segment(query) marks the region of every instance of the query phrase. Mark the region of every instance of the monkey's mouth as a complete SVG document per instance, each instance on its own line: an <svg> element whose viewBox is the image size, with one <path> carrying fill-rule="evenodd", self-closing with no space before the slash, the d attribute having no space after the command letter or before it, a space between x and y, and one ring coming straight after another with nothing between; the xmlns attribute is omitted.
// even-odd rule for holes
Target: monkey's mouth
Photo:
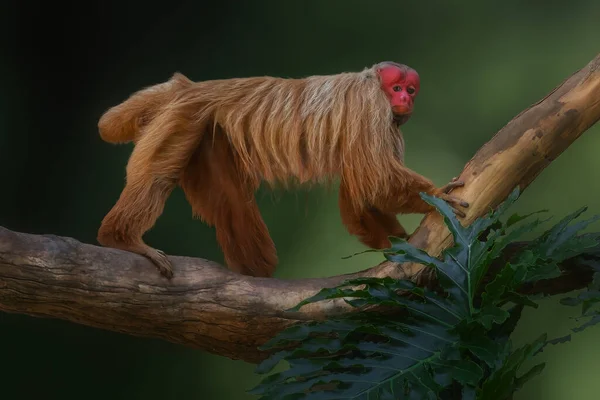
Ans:
<svg viewBox="0 0 600 400"><path fill-rule="evenodd" d="M402 125L406 123L410 118L412 115L412 113L401 113L403 114L398 113L394 113L394 120L398 125Z"/></svg>

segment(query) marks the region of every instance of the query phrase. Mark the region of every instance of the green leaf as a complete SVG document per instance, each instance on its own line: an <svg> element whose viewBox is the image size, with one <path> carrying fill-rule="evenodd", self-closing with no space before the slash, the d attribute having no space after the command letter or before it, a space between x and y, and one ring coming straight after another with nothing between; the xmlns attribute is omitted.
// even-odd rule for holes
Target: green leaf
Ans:
<svg viewBox="0 0 600 400"><path fill-rule="evenodd" d="M500 344L483 335L474 335L463 338L460 345L470 351L479 359L483 361L491 368L495 366L498 356L501 351Z"/></svg>
<svg viewBox="0 0 600 400"><path fill-rule="evenodd" d="M453 379L464 385L469 385L476 386L483 375L483 371L481 367L473 361L467 360L440 360L432 362L443 371L447 370Z"/></svg>
<svg viewBox="0 0 600 400"><path fill-rule="evenodd" d="M599 323L600 323L600 314L597 314L587 322L586 323L572 329L575 332L580 332L586 329Z"/></svg>
<svg viewBox="0 0 600 400"><path fill-rule="evenodd" d="M476 315L475 320L481 323L487 330L491 330L493 324L501 324L507 320L510 315L508 311L496 306L490 305L482 307Z"/></svg>
<svg viewBox="0 0 600 400"><path fill-rule="evenodd" d="M491 262L501 256L502 251L511 243L519 239L522 235L535 229L535 228L548 220L541 220L537 219L526 224L521 225L507 232L504 230L500 230L492 237L487 239L491 241L491 249L485 256L483 264L486 268L481 268L479 273L474 277L476 284L479 284ZM532 213L525 216L520 217L518 221L513 221L513 225L531 216L537 213ZM520 281L520 277L517 279Z"/></svg>
<svg viewBox="0 0 600 400"><path fill-rule="evenodd" d="M505 399L516 390L517 390L524 381L520 381L517 377L518 372L523 363L531 358L544 344L546 340L546 334L539 337L533 342L520 348L513 352L507 357L499 368L495 369L487 380L482 384L481 391L479 398L488 400L498 400Z"/></svg>
<svg viewBox="0 0 600 400"><path fill-rule="evenodd" d="M462 388L462 399L460 400L475 400L477 395L477 392L475 387L469 386L467 385Z"/></svg>
<svg viewBox="0 0 600 400"><path fill-rule="evenodd" d="M536 214L547 212L550 210L544 209L542 210L537 211L521 216L517 214L516 213L512 215L507 219L506 226L507 228L527 218Z"/></svg>
<svg viewBox="0 0 600 400"><path fill-rule="evenodd" d="M516 378L514 384L514 389L515 391L521 389L526 382L538 375L542 372L545 367L546 363L541 363L536 365L529 370L520 377Z"/></svg>
<svg viewBox="0 0 600 400"><path fill-rule="evenodd" d="M521 282L527 271L523 268L519 269L517 266L507 263L498 273L493 280L486 285L484 294L482 292L482 307L491 306L499 303L503 300L503 296L507 290L512 290L515 286Z"/></svg>
<svg viewBox="0 0 600 400"><path fill-rule="evenodd" d="M526 277L525 282L533 282L541 280L557 278L561 275L561 271L559 267L557 262L548 262L544 264L541 264L535 268L530 268Z"/></svg>
<svg viewBox="0 0 600 400"><path fill-rule="evenodd" d="M589 301L600 301L600 290L593 289L589 289L581 293L576 297L567 297L560 299L560 303L564 305L570 306L574 306L582 304Z"/></svg>
<svg viewBox="0 0 600 400"><path fill-rule="evenodd" d="M549 340L545 340L547 341L539 348L535 354L543 352L543 351L547 345L553 345L560 344L568 342L570 342L571 338L571 334L569 334L564 336Z"/></svg>
<svg viewBox="0 0 600 400"><path fill-rule="evenodd" d="M524 306L523 304L516 304L508 309L509 317L505 321L505 322L499 325L496 325L489 331L487 336L498 343L505 343L513 333L519 320L520 320Z"/></svg>
<svg viewBox="0 0 600 400"><path fill-rule="evenodd" d="M338 320L334 319L326 322L327 323L313 322L293 325L280 332L277 336L260 346L258 350L272 350L280 346L285 346L292 342L306 340L310 335L319 334L326 334L331 332L335 332L337 336L343 339L345 336L357 329L361 328L361 325L358 325L350 319L344 319Z"/></svg>
<svg viewBox="0 0 600 400"><path fill-rule="evenodd" d="M586 250L598 246L598 235L585 235L575 236L578 232L600 219L600 214L585 220L569 225L587 210L587 207L583 207L568 215L534 241L530 243L529 247L535 249L540 258L552 258L556 263L581 254Z"/></svg>
<svg viewBox="0 0 600 400"><path fill-rule="evenodd" d="M515 304L520 304L531 307L536 309L540 306L532 300L529 296L525 295L515 292L511 291L507 291L507 292L504 297L507 302L511 302Z"/></svg>

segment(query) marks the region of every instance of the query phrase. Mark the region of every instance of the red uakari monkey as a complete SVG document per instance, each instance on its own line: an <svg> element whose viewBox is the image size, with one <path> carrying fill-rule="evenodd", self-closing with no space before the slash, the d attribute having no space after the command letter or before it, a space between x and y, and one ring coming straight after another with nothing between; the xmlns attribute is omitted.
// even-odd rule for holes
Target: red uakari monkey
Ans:
<svg viewBox="0 0 600 400"><path fill-rule="evenodd" d="M380 249L391 246L387 236L407 237L407 233L396 218L396 214L429 212L434 209L420 198L419 193L426 192L446 200L459 216L465 216L459 207L468 207L467 203L448 194L450 190L464 184L455 180L441 188L404 165L404 141L399 127L410 118L421 81L416 71L406 66L392 62L382 62L362 71L294 79L271 77L256 77L194 82L177 72L169 81L136 92L129 99L107 111L98 122L102 140L114 143L134 141L135 145L126 169L126 184L117 202L103 220L97 236L100 244L144 255L152 261L167 278L173 277L172 264L164 253L143 243L142 235L153 226L163 210L166 200L177 183L182 187L195 215L216 228L217 238L229 268L242 274L265 277L272 276L277 263L276 250L253 196L260 184L326 182L340 178L339 205L343 224L367 246Z"/></svg>

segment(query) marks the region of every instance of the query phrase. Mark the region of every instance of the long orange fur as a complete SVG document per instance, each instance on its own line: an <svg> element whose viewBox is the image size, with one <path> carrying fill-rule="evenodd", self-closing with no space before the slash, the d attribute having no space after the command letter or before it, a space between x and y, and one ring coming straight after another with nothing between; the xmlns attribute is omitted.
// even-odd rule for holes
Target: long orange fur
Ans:
<svg viewBox="0 0 600 400"><path fill-rule="evenodd" d="M98 233L98 240L102 245L127 250L144 255L153 261L165 276L172 277L172 265L164 253L145 244L142 237L162 213L166 199L177 184L182 187L195 215L216 228L218 241L224 253L227 265L234 271L253 276L272 276L278 261L275 247L255 202L254 194L260 184L323 183L340 178L339 206L343 222L349 231L371 248L389 247L388 236L407 237L406 232L396 219L398 213L424 213L433 209L417 195L422 191L444 197L449 201L458 202L446 194L447 187L437 189L431 181L404 166L404 141L385 94L381 89L376 69L381 63L362 71L294 79L259 77L194 82L177 72L169 81L136 92L129 99L107 111L99 121L100 136L107 142L118 143L133 141L135 145L127 166L127 181L118 201L104 219Z"/></svg>

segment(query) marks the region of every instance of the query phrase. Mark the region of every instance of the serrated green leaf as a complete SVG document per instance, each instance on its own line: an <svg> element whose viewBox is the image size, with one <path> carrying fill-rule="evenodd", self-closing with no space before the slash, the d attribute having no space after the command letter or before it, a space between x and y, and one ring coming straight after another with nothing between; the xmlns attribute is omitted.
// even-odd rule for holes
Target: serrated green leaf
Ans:
<svg viewBox="0 0 600 400"><path fill-rule="evenodd" d="M571 334L569 334L564 336L549 340L545 340L547 341L533 354L535 355L539 353L544 352L543 351L547 345L553 345L560 344L568 342L570 342L571 338Z"/></svg>
<svg viewBox="0 0 600 400"><path fill-rule="evenodd" d="M560 299L560 304L570 306L575 306L591 300L600 301L600 290L595 289L591 289L581 293L576 297L567 297Z"/></svg>
<svg viewBox="0 0 600 400"><path fill-rule="evenodd" d="M317 333L325 334L330 332L334 332L341 338L353 331L361 327L349 319L333 319L335 320L330 320L325 323L319 322L312 322L304 324L296 324L289 327L280 332L277 336L260 346L258 350L271 350L282 345L286 345L291 342L301 341L307 339L310 335L319 334Z"/></svg>
<svg viewBox="0 0 600 400"><path fill-rule="evenodd" d="M464 227L458 220L452 209L447 202L437 197L424 193L420 193L420 197L429 204L435 207L442 216L446 225L453 236L455 243L465 243L470 242L468 229Z"/></svg>
<svg viewBox="0 0 600 400"><path fill-rule="evenodd" d="M508 290L512 289L516 282L520 283L521 279L515 278L518 270L518 267L506 262L504 267L496 274L495 278L486 285L485 290L482 294L482 307L492 306L502 301L504 293ZM526 273L526 270L521 273Z"/></svg>
<svg viewBox="0 0 600 400"><path fill-rule="evenodd" d="M583 300L578 297L567 297L559 300L560 305L573 306L579 305L583 303Z"/></svg>
<svg viewBox="0 0 600 400"><path fill-rule="evenodd" d="M494 367L498 358L498 355L501 351L500 344L489 338L483 335L475 335L471 336L468 336L462 339L460 346L465 348L472 352L475 356L486 363L490 368Z"/></svg>
<svg viewBox="0 0 600 400"><path fill-rule="evenodd" d="M505 295L505 299L507 302L509 301L515 304L519 304L531 307L536 309L540 306L529 298L531 297L516 292L510 291L508 291Z"/></svg>
<svg viewBox="0 0 600 400"><path fill-rule="evenodd" d="M432 257L426 252L421 249L416 248L403 239L396 238L392 240L390 249L386 250L385 257L390 261L399 263L408 262L414 262L435 268L440 267L443 263L434 257Z"/></svg>
<svg viewBox="0 0 600 400"><path fill-rule="evenodd" d="M470 300L468 284L468 273L463 266L458 266L454 263L451 269L446 262L441 261L434 257L432 257L422 250L414 247L404 240L399 240L392 243L390 250L385 256L390 261L399 263L408 262L416 262L431 267L436 268L442 275L438 275L443 286L451 296L453 296L460 306L461 309L460 314L464 315L468 313Z"/></svg>
<svg viewBox="0 0 600 400"><path fill-rule="evenodd" d="M488 305L489 306L482 307L476 315L475 320L480 322L487 330L491 329L493 324L501 324L507 320L510 315L508 311L496 306Z"/></svg>
<svg viewBox="0 0 600 400"><path fill-rule="evenodd" d="M600 323L600 314L597 314L587 322L584 324L579 326L572 329L575 332L580 332L586 329L599 323Z"/></svg>
<svg viewBox="0 0 600 400"><path fill-rule="evenodd" d="M516 213L512 215L507 219L506 226L507 228L532 216L540 213L544 213L550 211L546 209L541 210L537 211L527 214L523 215L516 214Z"/></svg>
<svg viewBox="0 0 600 400"><path fill-rule="evenodd" d="M521 389L525 383L541 373L544 370L546 363L541 363L534 366L529 370L521 376L515 379L514 388L515 391Z"/></svg>
<svg viewBox="0 0 600 400"><path fill-rule="evenodd" d="M508 309L509 317L502 324L493 326L491 330L488 333L487 337L493 340L500 345L500 344L505 345L515 329L517 324L521 317L524 306L523 304L517 304Z"/></svg>
<svg viewBox="0 0 600 400"><path fill-rule="evenodd" d="M598 246L598 237L586 235L575 236L578 232L600 219L600 215L597 215L569 226L572 222L586 211L588 207L583 207L566 216L556 224L545 232L537 239L531 242L529 247L534 248L539 253L541 258L551 257L555 262L559 262L567 258L573 257L581 253L587 249Z"/></svg>
<svg viewBox="0 0 600 400"><path fill-rule="evenodd" d="M463 385L477 385L483 374L482 368L474 362L469 360L440 360L442 359L431 362L443 371L447 370L452 378Z"/></svg>
<svg viewBox="0 0 600 400"><path fill-rule="evenodd" d="M561 271L559 267L557 262L547 262L549 263L542 264L534 268L528 268L527 275L523 283L528 282L533 282L541 280L551 279L559 277L561 275Z"/></svg>
<svg viewBox="0 0 600 400"><path fill-rule="evenodd" d="M311 303L315 303L320 301L340 298L351 297L367 297L368 293L363 290L355 290L351 288L345 288L338 287L334 288L326 288L321 290L316 294L302 301L295 306L285 311L298 311L303 306Z"/></svg>
<svg viewBox="0 0 600 400"><path fill-rule="evenodd" d="M255 369L255 373L264 374L269 372L287 356L292 352L286 351L281 351L273 354L271 356L259 363Z"/></svg>
<svg viewBox="0 0 600 400"><path fill-rule="evenodd" d="M498 369L494 370L490 376L483 384L481 388L481 392L479 398L488 400L501 400L505 399L519 387L519 382L517 376L519 369L523 363L532 357L544 344L546 340L546 334L539 337L533 342L518 349L510 354Z"/></svg>
<svg viewBox="0 0 600 400"><path fill-rule="evenodd" d="M475 387L469 386L463 386L462 391L462 396L461 400L475 400L477 395L477 392Z"/></svg>
<svg viewBox="0 0 600 400"><path fill-rule="evenodd" d="M585 315L595 306L599 304L600 304L600 297L596 297L588 299L587 299L583 301L582 306L582 314Z"/></svg>
<svg viewBox="0 0 600 400"><path fill-rule="evenodd" d="M490 210L490 213L485 217L479 218L470 225L471 232L469 238L470 241L474 241L478 237L486 230L492 226L496 225L501 215L503 215L516 201L520 195L520 191L519 187L516 187L507 198L507 199L496 208L496 210Z"/></svg>
<svg viewBox="0 0 600 400"><path fill-rule="evenodd" d="M506 233L504 230L500 232L492 238L490 251L486 254L484 254L484 260L478 262L482 262L482 267L478 269L478 273L474 275L474 285L478 286L493 260L497 259L508 245L521 237L525 233L529 232L548 220L541 220L537 219L526 224L517 227ZM532 213L523 218L522 216L521 221L527 217L537 213ZM520 280L522 278L516 278Z"/></svg>

